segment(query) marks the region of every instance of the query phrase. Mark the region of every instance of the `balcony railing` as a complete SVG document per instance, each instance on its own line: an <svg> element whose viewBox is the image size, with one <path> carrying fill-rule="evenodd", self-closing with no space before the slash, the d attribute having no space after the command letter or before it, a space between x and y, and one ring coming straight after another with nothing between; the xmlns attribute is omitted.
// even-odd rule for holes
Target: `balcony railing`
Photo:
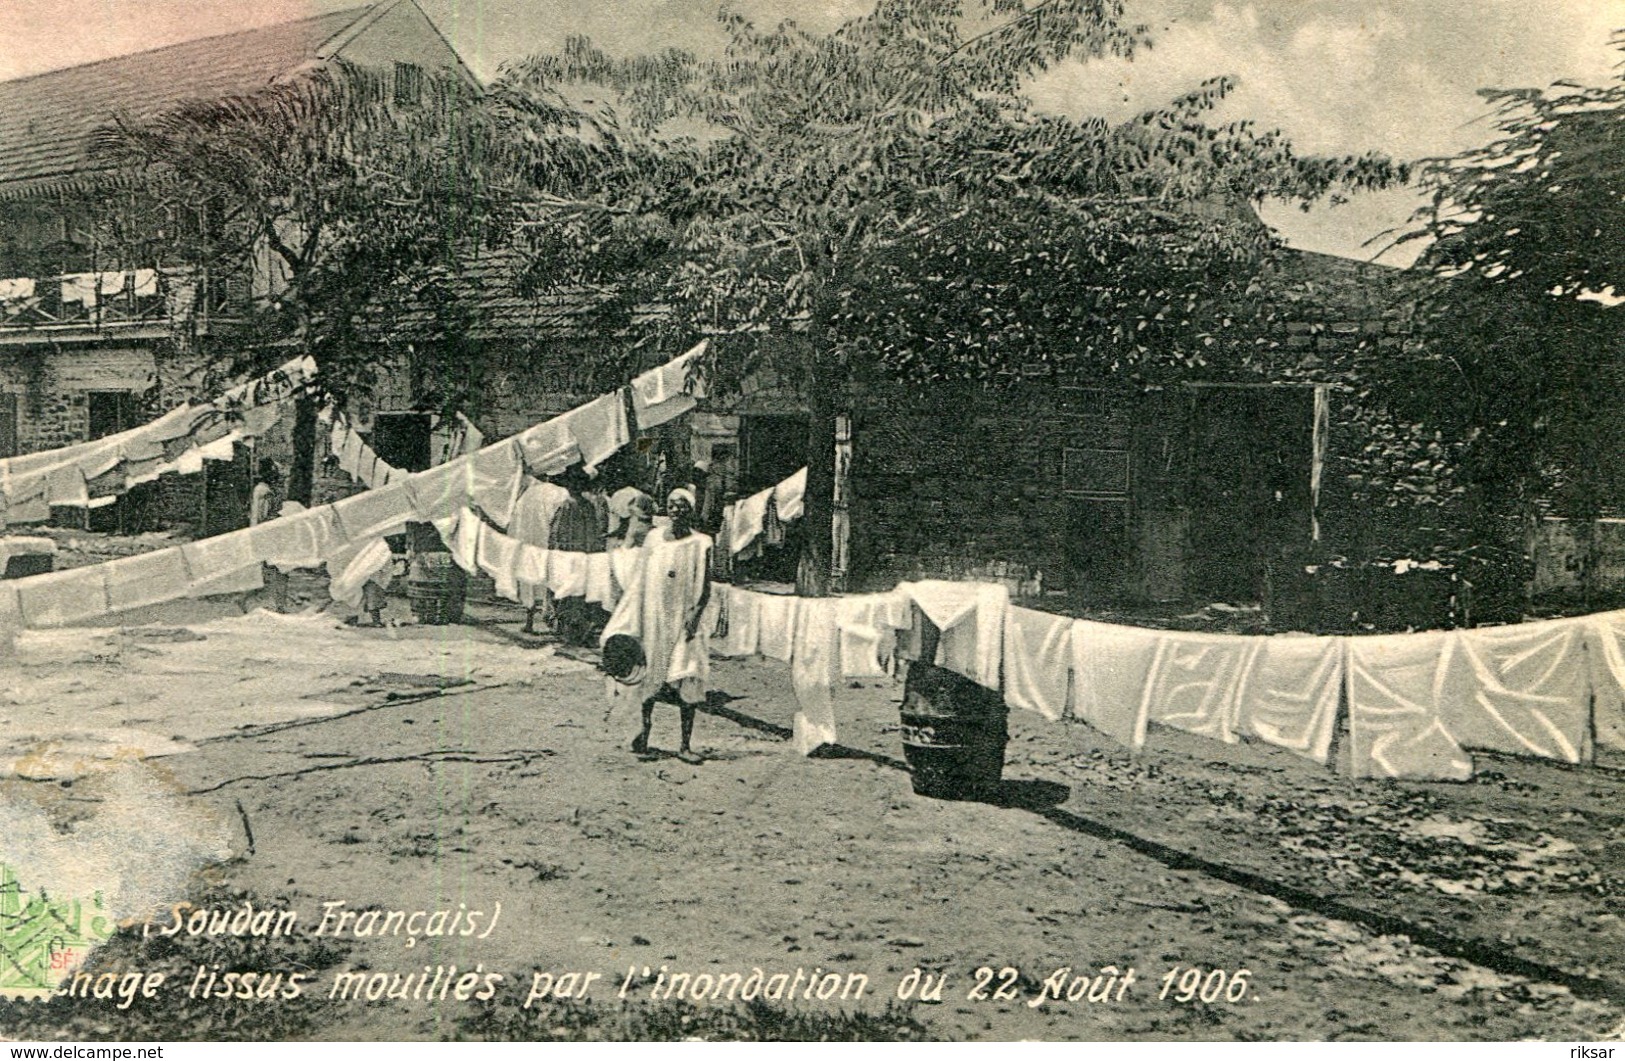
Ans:
<svg viewBox="0 0 1625 1061"><path fill-rule="evenodd" d="M193 267L68 274L40 277L0 278L0 331L11 335L21 330L114 332L145 327L208 326L209 322L239 315L234 310L244 294L228 278Z"/></svg>

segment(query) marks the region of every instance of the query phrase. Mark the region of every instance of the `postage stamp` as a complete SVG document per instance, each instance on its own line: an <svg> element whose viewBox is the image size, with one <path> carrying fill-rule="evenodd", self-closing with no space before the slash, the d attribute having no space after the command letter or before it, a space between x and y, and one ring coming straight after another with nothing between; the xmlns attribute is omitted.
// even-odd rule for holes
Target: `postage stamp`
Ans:
<svg viewBox="0 0 1625 1061"><path fill-rule="evenodd" d="M111 935L115 927L99 892L87 898L54 894L46 887L19 878L12 866L0 861L0 998L13 999L43 998L53 995L61 981L88 956L92 949Z"/></svg>

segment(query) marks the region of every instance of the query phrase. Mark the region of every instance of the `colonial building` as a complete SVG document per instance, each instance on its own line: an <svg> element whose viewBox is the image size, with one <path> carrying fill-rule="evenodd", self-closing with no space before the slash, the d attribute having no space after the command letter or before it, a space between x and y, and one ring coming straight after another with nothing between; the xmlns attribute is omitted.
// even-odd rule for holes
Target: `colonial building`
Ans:
<svg viewBox="0 0 1625 1061"><path fill-rule="evenodd" d="M46 449L103 436L132 426L192 395L199 383L198 367L231 340L233 322L253 298L268 295L277 281L261 261L202 264L187 252L188 236L213 222L206 216L143 209L130 182L92 152L93 134L117 115L144 118L189 100L251 92L311 64L335 60L382 68L394 77L397 94L421 85L424 70L452 70L473 82L473 75L413 0L391 0L335 13L151 50L0 83L0 457ZM164 507L183 520L194 508L195 481L167 483ZM118 524L129 524L121 502Z"/></svg>

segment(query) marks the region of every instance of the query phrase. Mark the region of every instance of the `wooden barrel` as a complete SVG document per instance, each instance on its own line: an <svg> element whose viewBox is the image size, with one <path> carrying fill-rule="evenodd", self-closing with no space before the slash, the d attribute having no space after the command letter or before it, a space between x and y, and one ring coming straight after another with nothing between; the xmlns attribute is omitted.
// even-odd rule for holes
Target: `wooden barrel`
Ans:
<svg viewBox="0 0 1625 1061"><path fill-rule="evenodd" d="M490 603L496 598L495 580L491 577L483 574L477 576L471 575L467 576L465 598L466 602L483 604Z"/></svg>
<svg viewBox="0 0 1625 1061"><path fill-rule="evenodd" d="M999 691L985 688L957 674L921 661L909 664L901 712L904 753L912 773L912 783L915 793L941 799L983 799L994 795L1000 783L1008 735L1008 710Z"/></svg>
<svg viewBox="0 0 1625 1061"><path fill-rule="evenodd" d="M418 622L427 625L445 625L459 623L463 616L466 593L466 575L457 565L449 553L427 553L414 556L408 571L407 594L410 607Z"/></svg>

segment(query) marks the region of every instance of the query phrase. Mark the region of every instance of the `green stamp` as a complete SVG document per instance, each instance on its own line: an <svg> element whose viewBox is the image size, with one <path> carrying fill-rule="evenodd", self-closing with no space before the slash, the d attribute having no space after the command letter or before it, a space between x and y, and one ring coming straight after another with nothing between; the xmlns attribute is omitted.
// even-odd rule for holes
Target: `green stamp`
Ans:
<svg viewBox="0 0 1625 1061"><path fill-rule="evenodd" d="M35 998L53 995L61 981L78 966L95 946L111 936L115 924L106 909L100 891L88 898L58 896L41 887L27 888L10 866L0 861L0 998Z"/></svg>

